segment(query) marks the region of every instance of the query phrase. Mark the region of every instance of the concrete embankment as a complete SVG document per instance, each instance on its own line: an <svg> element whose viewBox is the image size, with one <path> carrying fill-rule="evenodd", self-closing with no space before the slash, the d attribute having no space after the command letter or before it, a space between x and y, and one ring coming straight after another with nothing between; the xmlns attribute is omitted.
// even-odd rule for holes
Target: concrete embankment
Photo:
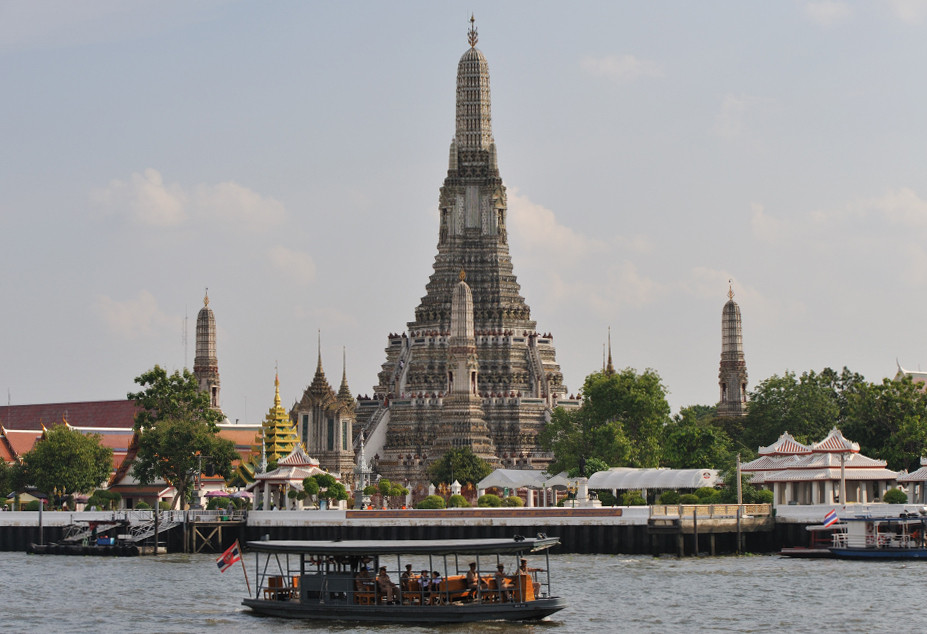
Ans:
<svg viewBox="0 0 927 634"><path fill-rule="evenodd" d="M557 553L661 554L689 555L694 552L716 554L738 552L738 523L730 509L698 510L707 515L690 521L688 508L681 508L675 517L662 508L659 522L653 522L655 507L608 507L603 508L559 508L327 511L258 511L249 513L246 523L225 526L220 539L215 536L216 517L204 518L196 511L187 512L187 522L162 533L159 541L171 551L216 552L237 538L242 541L257 540L267 536L271 539L435 539L532 536L541 533L561 538ZM37 512L0 513L0 550L26 551L31 543L50 543L62 539L66 526L75 522L104 521L114 514L104 512L86 513L43 512L44 537L40 537ZM742 552L770 552L778 548L771 518L767 516L758 518L742 513L739 523Z"/></svg>

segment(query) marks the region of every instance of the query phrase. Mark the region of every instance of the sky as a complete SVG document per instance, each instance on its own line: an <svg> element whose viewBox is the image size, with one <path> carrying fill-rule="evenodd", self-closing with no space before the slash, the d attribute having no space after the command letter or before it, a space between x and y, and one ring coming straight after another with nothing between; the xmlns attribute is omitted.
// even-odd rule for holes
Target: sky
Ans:
<svg viewBox="0 0 927 634"><path fill-rule="evenodd" d="M121 399L137 388L133 379L156 364L171 370L193 366L196 316L207 288L217 323L222 407L230 420L257 424L273 404L275 370L284 404L293 404L313 378L320 344L324 370L337 390L344 356L352 392L371 395L390 333L406 330L432 271L438 236L438 196L454 131L456 70L473 12L491 77L493 129L501 175L508 189L509 241L515 272L540 333L551 332L567 388L577 393L587 375L600 369L609 327L615 366L657 370L666 385L671 408L717 402L722 310L730 285L741 310L750 390L771 375L846 366L874 382L895 375L897 365L927 369L923 316L927 313L927 81L927 2L914 0L739 2L486 2L454 3L171 1L0 2L0 387L4 403L25 404Z"/></svg>

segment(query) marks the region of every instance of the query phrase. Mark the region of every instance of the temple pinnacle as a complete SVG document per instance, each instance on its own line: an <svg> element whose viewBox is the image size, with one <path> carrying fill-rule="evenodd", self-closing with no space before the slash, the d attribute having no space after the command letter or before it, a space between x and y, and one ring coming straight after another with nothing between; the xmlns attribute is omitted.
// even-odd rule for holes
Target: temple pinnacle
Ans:
<svg viewBox="0 0 927 634"><path fill-rule="evenodd" d="M472 13L470 21L472 23L468 32L468 43L470 44L471 48L475 48L478 41L478 34L477 30L475 26L475 18Z"/></svg>
<svg viewBox="0 0 927 634"><path fill-rule="evenodd" d="M730 300L733 300L734 292L733 294L732 285L732 280L729 279L729 291L728 296Z"/></svg>

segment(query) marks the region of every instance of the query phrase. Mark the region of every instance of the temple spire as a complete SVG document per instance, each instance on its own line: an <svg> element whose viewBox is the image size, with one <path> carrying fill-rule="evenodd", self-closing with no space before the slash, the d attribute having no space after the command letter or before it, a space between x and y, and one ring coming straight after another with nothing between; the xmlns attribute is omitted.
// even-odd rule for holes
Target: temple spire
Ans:
<svg viewBox="0 0 927 634"><path fill-rule="evenodd" d="M722 346L719 376L720 399L717 410L718 416L725 416L729 417L742 416L746 413L747 401L747 373L742 340L742 325L740 308L733 299L732 281L729 281L728 302L724 305L722 313Z"/></svg>
<svg viewBox="0 0 927 634"><path fill-rule="evenodd" d="M608 328L608 359L607 364L604 370L606 375L611 375L615 374L615 371L612 358L612 351L610 329L610 325Z"/></svg>
<svg viewBox="0 0 927 634"><path fill-rule="evenodd" d="M475 19L474 14L471 14L470 22L471 24L470 28L468 32L468 43L470 44L471 48L475 48L478 41L478 32L475 26Z"/></svg>

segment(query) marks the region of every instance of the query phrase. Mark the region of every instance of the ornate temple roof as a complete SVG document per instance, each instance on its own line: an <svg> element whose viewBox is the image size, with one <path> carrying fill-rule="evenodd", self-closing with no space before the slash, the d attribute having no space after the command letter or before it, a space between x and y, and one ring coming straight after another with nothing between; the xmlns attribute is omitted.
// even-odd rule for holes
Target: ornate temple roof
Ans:
<svg viewBox="0 0 927 634"><path fill-rule="evenodd" d="M838 429L834 427L825 439L812 445L812 451L817 452L857 453L861 450L859 444L846 439Z"/></svg>
<svg viewBox="0 0 927 634"><path fill-rule="evenodd" d="M783 455L806 454L811 452L811 447L802 444L796 441L788 432L784 432L776 442L766 447L759 448L758 453L760 456L773 455Z"/></svg>

